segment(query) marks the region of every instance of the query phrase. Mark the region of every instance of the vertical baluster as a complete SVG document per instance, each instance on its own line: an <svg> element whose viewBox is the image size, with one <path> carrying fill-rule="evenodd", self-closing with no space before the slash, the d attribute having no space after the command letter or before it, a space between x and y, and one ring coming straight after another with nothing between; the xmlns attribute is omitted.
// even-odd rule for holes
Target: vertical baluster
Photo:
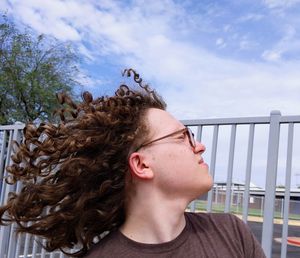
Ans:
<svg viewBox="0 0 300 258"><path fill-rule="evenodd" d="M254 136L255 124L250 124L249 133L248 143L247 158L246 172L245 179L245 188L243 202L243 221L246 222L247 222L248 212L249 201L250 183L251 178L252 162L253 148Z"/></svg>
<svg viewBox="0 0 300 258"><path fill-rule="evenodd" d="M197 128L196 140L200 142L202 134L202 127L200 124ZM197 199L195 200L193 200L190 205L190 210L193 212L195 212L196 208L196 205Z"/></svg>
<svg viewBox="0 0 300 258"><path fill-rule="evenodd" d="M235 143L236 135L236 124L233 124L231 127L231 133L230 144L229 157L227 174L226 193L225 204L225 208L224 212L230 212L231 202L232 181L233 168L234 158Z"/></svg>
<svg viewBox="0 0 300 258"><path fill-rule="evenodd" d="M218 133L219 129L219 125L215 125L214 128L213 135L212 150L211 155L210 172L213 179L215 175L215 173L216 157L217 151ZM212 211L212 197L213 189L208 192L207 207L207 211L210 212Z"/></svg>
<svg viewBox="0 0 300 258"><path fill-rule="evenodd" d="M37 254L37 237L34 236L33 239L32 256L32 258L36 258Z"/></svg>
<svg viewBox="0 0 300 258"><path fill-rule="evenodd" d="M290 123L288 129L288 141L287 150L286 171L285 186L284 207L283 223L282 236L281 257L282 258L286 258L287 250L287 243L288 229L289 209L290 197L291 177L292 165L293 145L294 124Z"/></svg>

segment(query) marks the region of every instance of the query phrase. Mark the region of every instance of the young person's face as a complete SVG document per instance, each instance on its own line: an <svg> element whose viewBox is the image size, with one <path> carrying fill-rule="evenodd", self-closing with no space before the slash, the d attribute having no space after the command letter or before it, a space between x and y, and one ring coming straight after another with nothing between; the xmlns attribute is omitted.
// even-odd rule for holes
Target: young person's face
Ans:
<svg viewBox="0 0 300 258"><path fill-rule="evenodd" d="M186 133L181 133L162 139L140 149L147 155L150 155L150 166L154 173L153 182L159 191L171 198L183 198L192 200L197 197L209 191L212 186L212 181L207 164L203 160L201 155L205 150L205 146L196 141L195 147L192 147L190 142ZM146 118L150 130L149 139L151 141L185 128L184 125L177 120L167 112L159 109L152 108L147 111Z"/></svg>

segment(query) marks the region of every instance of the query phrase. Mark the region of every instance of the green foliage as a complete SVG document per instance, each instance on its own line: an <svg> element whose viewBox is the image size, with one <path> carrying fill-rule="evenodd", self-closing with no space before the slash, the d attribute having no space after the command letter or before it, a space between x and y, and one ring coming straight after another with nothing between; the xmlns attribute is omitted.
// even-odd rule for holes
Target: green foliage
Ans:
<svg viewBox="0 0 300 258"><path fill-rule="evenodd" d="M58 108L58 103L55 94L62 91L69 93L72 97L74 88L78 83L75 79L78 70L76 65L77 61L77 57L69 46L54 39L46 38L43 34L36 37L31 36L28 31L20 32L13 23L3 16L3 22L0 23L0 125L12 123L16 121L26 122L40 120L52 120L53 111Z"/></svg>

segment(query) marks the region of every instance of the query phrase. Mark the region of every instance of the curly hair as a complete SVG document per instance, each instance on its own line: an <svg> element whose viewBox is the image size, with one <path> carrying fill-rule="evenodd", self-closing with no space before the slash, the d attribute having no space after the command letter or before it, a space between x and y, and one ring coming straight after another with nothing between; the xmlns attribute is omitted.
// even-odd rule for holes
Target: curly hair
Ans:
<svg viewBox="0 0 300 258"><path fill-rule="evenodd" d="M104 96L94 99L89 92L84 92L80 103L75 103L67 94L59 94L58 99L62 107L57 113L60 118L59 124L42 123L38 126L27 124L24 130L24 141L19 144L15 143L15 149L12 158L13 163L7 168L9 175L6 179L8 184L22 183L22 189L18 193L10 192L6 206L0 207L0 225L8 225L14 222L18 225L17 229L19 233L30 233L46 239L46 244L44 248L48 251L59 249L68 255L79 257L87 253L95 241L100 241L104 234L117 229L125 221L126 177L129 171L128 162L129 155L149 134L144 118L145 112L150 108L166 109L166 105L162 98L147 85L143 84L139 75L132 68L124 71L123 75L132 76L139 88L133 89L124 84L120 85L114 96ZM75 248L79 251L69 253L71 248Z"/></svg>

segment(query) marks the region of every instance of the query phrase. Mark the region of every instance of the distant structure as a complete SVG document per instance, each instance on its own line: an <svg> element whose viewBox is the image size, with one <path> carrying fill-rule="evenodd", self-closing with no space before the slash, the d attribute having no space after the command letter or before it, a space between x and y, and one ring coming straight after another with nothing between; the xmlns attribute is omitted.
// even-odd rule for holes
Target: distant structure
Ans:
<svg viewBox="0 0 300 258"><path fill-rule="evenodd" d="M249 214L254 211L255 215L263 216L263 212L265 199L265 189L257 186L251 182L249 192ZM233 181L230 187L231 190L230 201L231 208L229 209L233 212L240 213L242 210L243 200L245 192L245 183L236 181ZM226 194L227 182L223 181L219 181L214 183L212 190L212 197L214 207L224 207L226 200ZM291 189L290 192L289 209L289 213L293 215L300 214L300 189ZM277 218L283 218L284 200L285 192L285 188L278 188L277 186L275 196L275 212L277 212ZM207 198L206 194L198 199L205 201ZM298 173L298 179L300 179L300 173Z"/></svg>

